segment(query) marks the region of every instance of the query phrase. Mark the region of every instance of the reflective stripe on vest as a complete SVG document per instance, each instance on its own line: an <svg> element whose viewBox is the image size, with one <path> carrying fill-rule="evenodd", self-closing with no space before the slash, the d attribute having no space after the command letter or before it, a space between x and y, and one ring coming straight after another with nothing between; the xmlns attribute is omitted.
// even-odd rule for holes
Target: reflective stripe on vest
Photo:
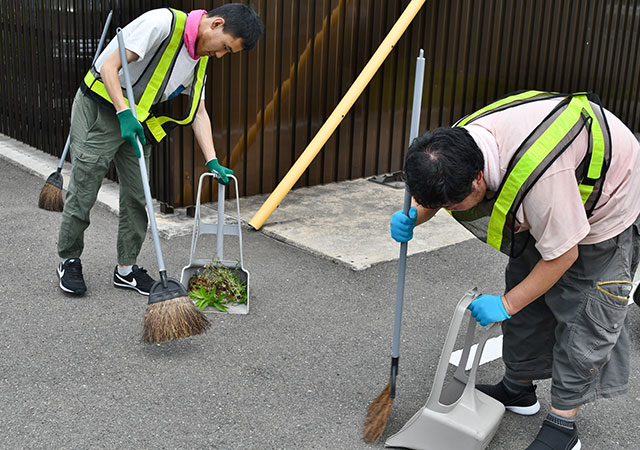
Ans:
<svg viewBox="0 0 640 450"><path fill-rule="evenodd" d="M152 108L162 98L182 44L187 14L178 10L167 8L173 13L173 21L169 35L163 42L149 62L139 79L135 80L133 85L134 95L138 100L136 105L138 118L157 142L164 138L171 127L162 127L165 122L172 122L173 126L189 124L193 119L202 94L208 57L202 57L194 70L194 82L192 83L190 107L184 119L175 119L165 116L157 117L153 115ZM83 91L101 103L111 105L112 103L98 72L92 67L85 77ZM125 103L129 106L129 101L124 92Z"/></svg>
<svg viewBox="0 0 640 450"><path fill-rule="evenodd" d="M491 200L492 204L485 240L476 232L477 228L470 227L464 223L476 219L482 215L479 208L472 212L451 212L456 219L493 247L514 257L516 213L526 195L535 183L550 166L570 145L586 126L589 135L586 155L578 169L579 189L587 215L589 217L599 198L606 171L609 164L611 147L607 122L598 98L592 94L582 93L566 95L536 91L526 91L507 96L459 121L455 126L463 126L494 112L538 100L560 97L563 99L523 142L510 161L496 197ZM598 107L594 109L589 99L596 100Z"/></svg>
<svg viewBox="0 0 640 450"><path fill-rule="evenodd" d="M147 127L157 142L162 140L173 127L180 125L186 125L192 122L200 102L206 78L206 70L208 61L208 57L201 57L195 70L196 76L196 80L192 85L190 94L191 104L186 116L181 119L175 119L167 116L149 117L146 122Z"/></svg>

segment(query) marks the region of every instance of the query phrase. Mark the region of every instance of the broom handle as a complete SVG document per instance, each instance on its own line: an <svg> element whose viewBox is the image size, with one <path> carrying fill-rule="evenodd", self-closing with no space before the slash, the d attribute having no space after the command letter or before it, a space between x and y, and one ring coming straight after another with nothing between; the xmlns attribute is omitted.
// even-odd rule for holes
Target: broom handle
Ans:
<svg viewBox="0 0 640 450"><path fill-rule="evenodd" d="M102 32L96 52L92 61L91 67L93 67L96 61L102 50L106 37L110 23L112 19L113 11L111 10L108 15ZM70 147L70 133L68 136L64 148L57 170L58 173L61 172L62 168Z"/></svg>
<svg viewBox="0 0 640 450"><path fill-rule="evenodd" d="M392 354L391 376L390 383L390 397L395 398L396 377L398 370L400 337L402 318L406 268L407 249L408 245L407 242L402 242L400 248L397 289ZM418 134L422 99L422 95L424 79L424 51L421 49L416 62L413 102L409 141L411 144ZM405 186L403 210L407 216L411 205L411 195Z"/></svg>
<svg viewBox="0 0 640 450"><path fill-rule="evenodd" d="M66 140L66 142L57 168L57 172L60 173L61 171L70 147L70 131L69 133Z"/></svg>
<svg viewBox="0 0 640 450"><path fill-rule="evenodd" d="M166 269L164 263L161 250L153 204L150 190L149 183L144 156L144 151L138 137L136 136L137 144L140 150L138 160L146 202L151 230L161 279L164 288L167 287ZM122 34L122 28L116 29L118 44L127 95L129 102L129 106L135 118L137 118L136 106L128 66L124 41Z"/></svg>

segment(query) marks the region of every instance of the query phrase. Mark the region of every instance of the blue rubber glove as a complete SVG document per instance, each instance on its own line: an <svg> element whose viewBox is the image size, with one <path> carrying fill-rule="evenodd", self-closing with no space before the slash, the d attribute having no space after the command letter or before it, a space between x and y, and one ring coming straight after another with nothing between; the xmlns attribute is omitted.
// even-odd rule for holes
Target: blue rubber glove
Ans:
<svg viewBox="0 0 640 450"><path fill-rule="evenodd" d="M136 135L139 139L141 144L145 144L144 128L134 115L131 109L126 109L116 114L120 122L121 132L121 137L129 143L134 149L138 158L141 158L141 150L136 141Z"/></svg>
<svg viewBox="0 0 640 450"><path fill-rule="evenodd" d="M391 218L390 225L391 234L392 238L398 242L407 242L413 238L413 230L415 226L417 217L417 208L412 206L408 212L408 216L401 210L394 213Z"/></svg>
<svg viewBox="0 0 640 450"><path fill-rule="evenodd" d="M214 176L214 177L218 183L225 185L225 186L229 184L230 180L228 179L228 175L232 175L234 173L233 170L226 168L219 164L217 157L208 161L206 165L209 170Z"/></svg>
<svg viewBox="0 0 640 450"><path fill-rule="evenodd" d="M501 296L489 295L480 295L469 305L468 309L471 311L471 315L483 326L496 322L497 322L512 318L506 311Z"/></svg>

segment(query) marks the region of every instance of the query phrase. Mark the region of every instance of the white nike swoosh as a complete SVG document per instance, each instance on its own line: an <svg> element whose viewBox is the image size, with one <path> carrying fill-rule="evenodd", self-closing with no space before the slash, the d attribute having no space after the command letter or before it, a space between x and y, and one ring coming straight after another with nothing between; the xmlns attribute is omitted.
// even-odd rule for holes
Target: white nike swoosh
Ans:
<svg viewBox="0 0 640 450"><path fill-rule="evenodd" d="M134 277L133 281L130 281L126 280L120 276L117 272L116 275L119 279L128 284L135 287L136 285L137 287L137 281Z"/></svg>

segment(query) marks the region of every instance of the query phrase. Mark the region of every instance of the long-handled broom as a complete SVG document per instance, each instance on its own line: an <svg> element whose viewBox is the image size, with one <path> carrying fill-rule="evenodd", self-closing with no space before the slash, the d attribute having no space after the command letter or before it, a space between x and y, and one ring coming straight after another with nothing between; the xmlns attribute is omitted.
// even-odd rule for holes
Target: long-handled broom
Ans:
<svg viewBox="0 0 640 450"><path fill-rule="evenodd" d="M62 212L64 204L62 195L63 183L63 177L61 173L62 168L70 147L70 135L68 135L59 164L56 171L51 174L47 179L41 191L38 203L38 207L50 211ZM102 50L110 23L114 11L110 11L107 17L91 66L92 68L95 63Z"/></svg>
<svg viewBox="0 0 640 450"><path fill-rule="evenodd" d="M194 304L189 297L183 285L177 280L167 277L159 240L155 216L144 157L144 153L141 143L137 140L138 150L137 154L145 196L151 231L153 238L160 276L160 280L156 281L150 291L147 309L144 318L143 340L150 344L156 344L200 334L205 331L210 324L204 315ZM128 66L122 30L118 27L117 36L119 49L129 105L134 116L137 117L135 101Z"/></svg>
<svg viewBox="0 0 640 450"><path fill-rule="evenodd" d="M388 421L396 391L396 379L398 371L399 356L400 334L402 319L407 250L407 242L402 242L400 248L395 315L390 380L379 396L369 405L363 428L362 436L364 441L370 443L377 441L382 434ZM410 144L417 137L418 133L424 76L424 53L421 48L416 64L412 113L410 132ZM411 195L405 187L403 211L407 216L411 205Z"/></svg>

